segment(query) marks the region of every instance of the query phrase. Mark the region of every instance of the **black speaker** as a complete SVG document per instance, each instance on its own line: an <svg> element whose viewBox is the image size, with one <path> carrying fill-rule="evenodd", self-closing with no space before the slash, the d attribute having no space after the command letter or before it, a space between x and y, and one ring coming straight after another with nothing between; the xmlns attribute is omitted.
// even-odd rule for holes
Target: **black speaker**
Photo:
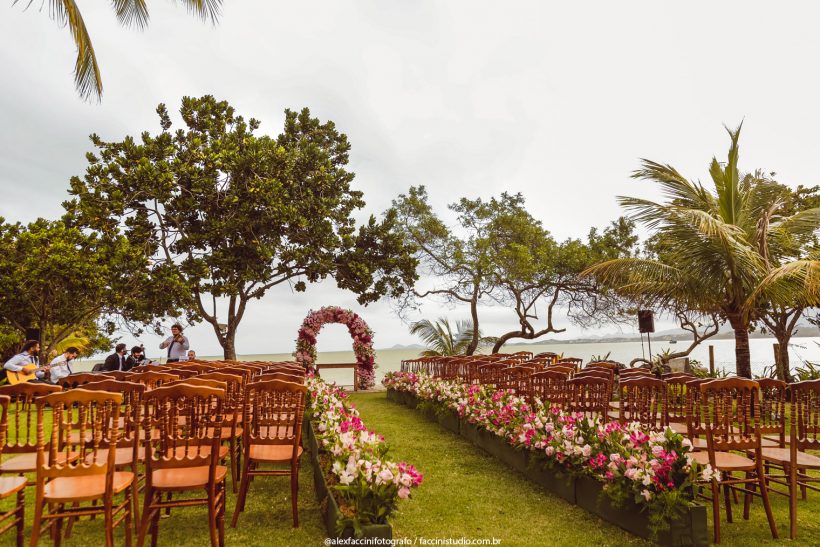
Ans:
<svg viewBox="0 0 820 547"><path fill-rule="evenodd" d="M37 328L30 327L26 329L26 340L32 340L39 341L40 339L40 330L41 329Z"/></svg>
<svg viewBox="0 0 820 547"><path fill-rule="evenodd" d="M639 310L638 314L639 332L642 333L654 333L654 319L652 310Z"/></svg>

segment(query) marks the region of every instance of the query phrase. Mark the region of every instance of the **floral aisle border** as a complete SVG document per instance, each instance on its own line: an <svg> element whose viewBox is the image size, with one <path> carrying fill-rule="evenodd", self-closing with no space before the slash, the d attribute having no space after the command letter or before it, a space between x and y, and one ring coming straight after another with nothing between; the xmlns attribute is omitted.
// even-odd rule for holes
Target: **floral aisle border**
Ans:
<svg viewBox="0 0 820 547"><path fill-rule="evenodd" d="M693 484L696 479L711 480L712 470L708 465L704 468L693 461L691 443L670 429L655 433L644 433L638 423L621 424L617 422L604 423L600 420L546 406L537 401L533 405L511 392L455 382L407 372L390 372L382 382L388 389L388 397L434 415L443 426L458 433L561 497L637 534L680 545L707 545L705 507L693 502ZM396 394L406 394L409 399L396 398Z"/></svg>
<svg viewBox="0 0 820 547"><path fill-rule="evenodd" d="M350 310L334 306L327 306L315 311L311 310L304 320L298 332L298 337L296 343L295 360L309 370L313 370L315 365L317 356L316 347L317 337L323 325L330 323L340 323L346 325L353 340L353 348L357 363L358 389L371 389L375 384L375 353L373 347L373 333L361 316Z"/></svg>
<svg viewBox="0 0 820 547"><path fill-rule="evenodd" d="M409 498L413 489L421 484L423 477L410 463L389 461L386 457L388 449L383 437L367 429L344 391L314 375L309 374L306 379L310 400L310 435L309 442L320 477L314 477L317 482L321 481L322 487L317 489L320 504L324 506L323 498L332 496L334 500L328 500L327 506L337 506L337 520L333 523L338 537L385 537L382 529L397 508L399 500Z"/></svg>

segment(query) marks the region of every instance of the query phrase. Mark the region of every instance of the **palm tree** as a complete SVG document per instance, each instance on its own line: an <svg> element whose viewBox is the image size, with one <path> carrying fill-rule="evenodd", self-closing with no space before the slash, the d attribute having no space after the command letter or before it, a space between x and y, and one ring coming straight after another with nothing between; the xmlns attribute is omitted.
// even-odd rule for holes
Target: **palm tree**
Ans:
<svg viewBox="0 0 820 547"><path fill-rule="evenodd" d="M74 70L75 84L78 92L84 100L91 98L100 100L103 88L100 71L92 42L76 0L47 0L49 15L60 24L69 28L77 50L77 57ZM141 31L147 26L149 17L146 0L110 0L120 24L127 27L134 27ZM181 0L189 12L205 20L217 21L222 0ZM21 0L14 0L13 4L17 4ZM34 1L29 0L27 7Z"/></svg>
<svg viewBox="0 0 820 547"><path fill-rule="evenodd" d="M585 274L594 276L623 295L662 307L673 304L684 309L705 313L718 313L728 321L734 331L736 346L736 366L738 376L751 377L749 330L769 301L776 299L781 303L799 301L809 306L818 304L817 256L809 256L800 260L779 262L773 259L788 256L786 249L796 241L803 241L817 231L820 224L820 208L808 209L786 217L779 215L780 203L766 194L767 186L753 184L753 178L739 176L738 165L740 125L735 131L728 130L731 140L727 162L723 165L713 158L709 170L714 186L714 191L686 179L673 167L644 159L633 177L658 183L668 199L664 204L632 197L619 197L620 204L630 211L632 218L657 232L664 249L663 259L631 258L611 260L589 268Z"/></svg>
<svg viewBox="0 0 820 547"><path fill-rule="evenodd" d="M410 327L410 334L418 335L428 347L420 354L423 356L442 356L463 355L473 340L473 323L469 320L457 321L455 333L447 318L440 318L434 323L425 319L412 323ZM493 343L495 339L491 337L482 337L479 330L479 348Z"/></svg>

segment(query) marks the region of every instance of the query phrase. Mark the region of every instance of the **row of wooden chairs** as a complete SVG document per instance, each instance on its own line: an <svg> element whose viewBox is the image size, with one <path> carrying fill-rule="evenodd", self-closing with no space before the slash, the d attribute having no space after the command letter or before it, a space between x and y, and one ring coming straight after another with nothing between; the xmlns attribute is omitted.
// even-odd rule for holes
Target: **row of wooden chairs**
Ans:
<svg viewBox="0 0 820 547"><path fill-rule="evenodd" d="M297 498L301 427L306 396L304 369L293 363L227 363L214 367L188 363L156 370L69 376L62 385L28 384L0 387L0 451L15 455L0 466L0 499L17 494L16 507L0 516L0 533L16 528L18 546L23 544L24 491L27 483L23 474L35 472L35 513L31 544L36 544L42 532L47 528L58 545L65 525L67 537L76 518L100 514L105 517L106 545L113 545L113 529L125 522L126 544L130 546L133 523L139 522L138 545L142 546L149 532L155 546L160 512L176 507L207 504L212 545L224 545L226 458L231 457L233 475L243 479L232 522L234 527L244 504L252 475L291 475L294 526L298 525ZM179 492L204 490L202 498L175 497ZM145 493L141 520L137 496L141 482ZM197 371L197 375L175 374L184 370ZM278 466L273 471L262 469L262 464ZM239 474L240 449L243 466ZM122 502L113 502L122 493Z"/></svg>

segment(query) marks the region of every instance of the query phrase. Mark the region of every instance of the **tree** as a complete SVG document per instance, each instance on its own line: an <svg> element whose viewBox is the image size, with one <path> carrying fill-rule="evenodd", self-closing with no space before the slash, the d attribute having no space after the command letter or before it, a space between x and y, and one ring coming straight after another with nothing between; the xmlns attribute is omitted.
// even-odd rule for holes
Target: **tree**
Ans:
<svg viewBox="0 0 820 547"><path fill-rule="evenodd" d="M428 347L420 354L424 356L444 356L463 355L471 343L473 335L473 325L468 319L456 322L456 332L447 318L440 318L434 323L424 319L411 324L409 332L413 335L418 335ZM479 347L493 343L494 339L481 336L479 340Z"/></svg>
<svg viewBox="0 0 820 547"><path fill-rule="evenodd" d="M89 165L83 178L72 177L71 193L76 197L65 204L71 216L90 229L109 235L121 235L151 259L151 274L164 281L165 291L172 296L176 307L192 321L203 319L211 325L227 359L236 358L235 337L249 302L262 297L271 288L288 282L297 292L305 291L307 285L333 275L340 287L354 291L363 305L386 295L397 297L415 281L415 263L400 231L395 230L396 214L389 211L380 223L372 217L357 230L353 213L365 205L361 192L350 188L355 174L346 170L350 147L346 135L339 133L332 122L321 123L305 109L298 113L286 109L284 131L275 138L254 135L261 122L237 115L229 103L208 96L182 99L181 115L186 128L171 132L172 123L165 105L157 107L162 131L155 135L145 132L137 139L130 136L119 142L106 142L93 134L91 139L99 154L88 154Z"/></svg>
<svg viewBox="0 0 820 547"><path fill-rule="evenodd" d="M77 52L77 57L74 69L75 85L80 96L85 100L92 98L101 99L103 87L100 70L91 38L80 10L75 0L47 0L49 15L61 25L69 27ZM120 24L127 27L134 27L141 31L148 25L149 16L145 0L112 0L111 3ZM188 11L204 20L208 19L215 23L218 18L222 0L183 0L183 4L187 7ZM17 4L20 0L14 0L12 4ZM26 8L33 2L28 1Z"/></svg>
<svg viewBox="0 0 820 547"><path fill-rule="evenodd" d="M668 248L668 262L644 258L625 258L610 260L589 268L586 272L624 295L649 300L661 307L674 307L701 314L719 313L734 329L737 375L751 378L749 328L760 316L768 286L773 286L778 271L782 284L795 279L796 275L787 262L769 272L762 249L771 249L790 239L798 240L815 233L820 225L820 209L812 208L787 216L779 216L780 206L773 202L763 186L752 184L738 172L740 126L734 131L727 130L732 141L725 165L713 158L709 170L715 190L710 191L699 183L686 180L674 167L647 160L632 176L659 184L668 199L664 204L638 198L619 197L620 204L631 212L631 218L659 234ZM792 282L792 288L799 291L787 295L781 291L782 301L813 303L811 284Z"/></svg>
<svg viewBox="0 0 820 547"><path fill-rule="evenodd" d="M417 299L431 298L447 304L464 303L470 306L472 337L465 350L465 355L472 355L478 347L481 339L478 312L479 302L487 299L494 289L490 257L490 236L485 233L486 220L466 214L464 203L450 205L450 209L458 214L457 218L458 226L454 229L446 225L434 212L428 202L428 196L424 186L410 188L407 194L400 195L393 202L391 212L397 216L396 231L406 237L414 250L414 256L426 281L433 284L425 288L408 288L398 302L399 315L417 307ZM460 231L462 235L456 235L455 231Z"/></svg>
<svg viewBox="0 0 820 547"><path fill-rule="evenodd" d="M132 310L137 321L144 322L150 320L141 304L144 287L152 282L143 272L147 262L139 253L134 252L123 238L105 238L85 233L61 220L51 221L39 219L27 226L3 223L0 218L0 324L6 325L6 334L15 333L6 342L17 343L22 341L28 326L40 329L41 360L45 359L66 340L80 333L88 340L89 350L100 349L110 341L104 334L113 332L115 316L125 309ZM158 307L163 302L160 298L153 304Z"/></svg>

